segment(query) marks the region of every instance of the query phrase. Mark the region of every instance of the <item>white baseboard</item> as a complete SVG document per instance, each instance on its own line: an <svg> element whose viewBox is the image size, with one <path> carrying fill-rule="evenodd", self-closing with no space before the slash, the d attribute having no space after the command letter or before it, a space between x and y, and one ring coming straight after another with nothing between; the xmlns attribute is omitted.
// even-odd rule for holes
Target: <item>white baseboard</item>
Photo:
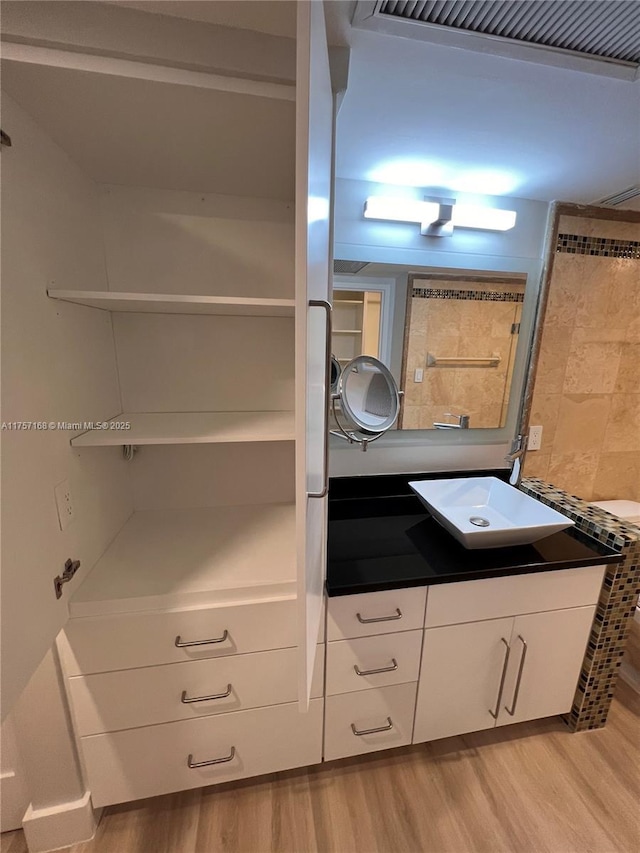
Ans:
<svg viewBox="0 0 640 853"><path fill-rule="evenodd" d="M94 810L89 791L81 799L42 809L34 809L30 804L23 818L22 825L30 853L45 853L85 841L90 840L95 833L102 810Z"/></svg>

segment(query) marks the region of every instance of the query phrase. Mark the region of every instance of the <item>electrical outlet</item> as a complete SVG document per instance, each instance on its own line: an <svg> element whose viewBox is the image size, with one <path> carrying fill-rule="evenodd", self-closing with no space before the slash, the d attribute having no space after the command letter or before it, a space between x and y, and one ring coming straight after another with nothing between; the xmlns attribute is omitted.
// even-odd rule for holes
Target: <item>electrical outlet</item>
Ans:
<svg viewBox="0 0 640 853"><path fill-rule="evenodd" d="M540 424L540 426L531 426L529 429L529 435L527 447L528 451L536 451L541 449L543 428Z"/></svg>
<svg viewBox="0 0 640 853"><path fill-rule="evenodd" d="M66 480L57 485L54 491L60 528L63 532L74 519L74 513L69 481Z"/></svg>
<svg viewBox="0 0 640 853"><path fill-rule="evenodd" d="M414 374L414 381L415 383L419 383L423 382L423 369L421 368L416 368Z"/></svg>

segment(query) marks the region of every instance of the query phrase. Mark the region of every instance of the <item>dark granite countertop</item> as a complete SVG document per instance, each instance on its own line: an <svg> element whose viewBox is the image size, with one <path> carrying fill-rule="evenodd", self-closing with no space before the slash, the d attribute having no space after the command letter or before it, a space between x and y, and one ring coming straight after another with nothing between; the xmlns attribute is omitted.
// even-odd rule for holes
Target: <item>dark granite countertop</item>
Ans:
<svg viewBox="0 0 640 853"><path fill-rule="evenodd" d="M329 526L327 590L329 596L333 596L547 571L620 562L619 554L573 528L547 537L530 545L501 548L466 550L431 516L407 484L411 479L429 479L427 474L395 476L347 478L331 482L329 500ZM458 476L504 476L505 472L483 472ZM439 473L433 477L451 477L457 474Z"/></svg>

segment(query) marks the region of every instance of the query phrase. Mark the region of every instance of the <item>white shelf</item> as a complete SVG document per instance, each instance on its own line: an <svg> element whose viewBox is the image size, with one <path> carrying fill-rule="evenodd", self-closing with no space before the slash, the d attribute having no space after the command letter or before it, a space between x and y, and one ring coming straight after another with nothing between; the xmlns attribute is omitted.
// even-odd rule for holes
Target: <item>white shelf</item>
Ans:
<svg viewBox="0 0 640 853"><path fill-rule="evenodd" d="M276 411L271 412L218 412L174 413L124 413L111 419L107 424L128 423L132 426L128 429L107 428L90 430L70 440L73 447L87 447L129 445L145 445L291 441L295 440L294 412Z"/></svg>
<svg viewBox="0 0 640 853"><path fill-rule="evenodd" d="M125 312L175 314L201 314L237 316L294 317L294 299L281 299L172 294L94 291L48 289L47 293L50 298L114 312Z"/></svg>
<svg viewBox="0 0 640 853"><path fill-rule="evenodd" d="M88 575L70 601L70 615L77 617L151 609L191 606L289 596L295 596L295 506L291 504L255 505L182 510L159 510L134 513Z"/></svg>

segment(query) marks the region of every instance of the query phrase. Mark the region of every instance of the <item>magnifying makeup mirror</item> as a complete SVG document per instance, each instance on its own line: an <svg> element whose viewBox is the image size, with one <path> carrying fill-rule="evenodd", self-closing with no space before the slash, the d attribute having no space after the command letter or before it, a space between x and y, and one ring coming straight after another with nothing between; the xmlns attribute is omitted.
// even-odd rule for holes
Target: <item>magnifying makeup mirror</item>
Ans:
<svg viewBox="0 0 640 853"><path fill-rule="evenodd" d="M361 355L350 361L340 373L335 392L332 385L332 412L339 430L332 430L331 434L360 445L366 451L368 443L377 439L391 428L398 418L400 405L399 392L394 378L386 366L379 360L371 356ZM336 408L339 403L341 416L347 424L342 424Z"/></svg>

